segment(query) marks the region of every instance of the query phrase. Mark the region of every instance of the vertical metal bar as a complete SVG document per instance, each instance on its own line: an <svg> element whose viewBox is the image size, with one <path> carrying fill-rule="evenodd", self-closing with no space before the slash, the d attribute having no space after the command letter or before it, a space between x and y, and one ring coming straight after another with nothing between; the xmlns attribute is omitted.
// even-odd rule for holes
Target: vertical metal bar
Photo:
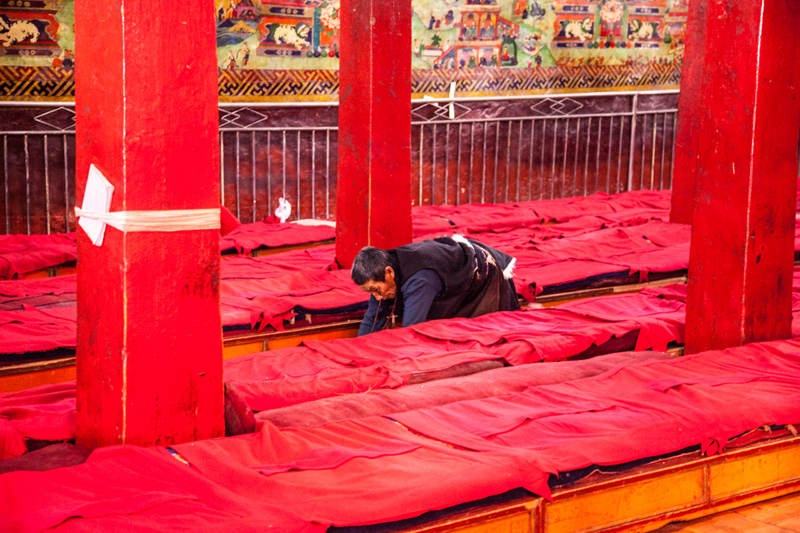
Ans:
<svg viewBox="0 0 800 533"><path fill-rule="evenodd" d="M300 169L301 161L301 132L299 129L297 132L297 154L296 169L297 173L296 178L296 191L297 196L296 200L297 206L296 215L295 219L300 219L301 209L301 167Z"/></svg>
<svg viewBox="0 0 800 533"><path fill-rule="evenodd" d="M69 192L69 188L68 171L69 167L68 160L68 147L67 136L65 133L62 137L63 141L64 167L64 188L66 232L70 232L70 215Z"/></svg>
<svg viewBox="0 0 800 533"><path fill-rule="evenodd" d="M284 130L282 133L282 152L281 156L282 162L282 186L281 197L286 198L286 180L287 176L286 171L286 136L287 132Z"/></svg>
<svg viewBox="0 0 800 533"><path fill-rule="evenodd" d="M272 183L271 166L271 131L268 131L267 134L267 217L272 215L271 183Z"/></svg>
<svg viewBox="0 0 800 533"><path fill-rule="evenodd" d="M252 221L256 223L257 217L257 191L256 182L257 178L256 165L256 145L255 138L256 132L251 132L251 153L252 163L251 167L252 171Z"/></svg>
<svg viewBox="0 0 800 533"><path fill-rule="evenodd" d="M330 218L330 130L327 130L326 133L326 218Z"/></svg>
<svg viewBox="0 0 800 533"><path fill-rule="evenodd" d="M483 123L483 140L482 163L482 178L481 199L481 203L485 203L486 167L486 157L487 127L487 123Z"/></svg>
<svg viewBox="0 0 800 533"><path fill-rule="evenodd" d="M602 117L598 119L598 127L596 155L595 168L595 183L594 192L596 193L599 188L599 170L600 152L600 148L602 136L602 129L603 121Z"/></svg>
<svg viewBox="0 0 800 533"><path fill-rule="evenodd" d="M533 170L533 155L535 132L535 120L531 118L531 137L530 142L529 165L529 188L528 201L532 201L532 192Z"/></svg>
<svg viewBox="0 0 800 533"><path fill-rule="evenodd" d="M577 196L578 157L579 149L579 142L581 126L581 120L579 117L577 120L575 140L575 150L573 166L573 196Z"/></svg>
<svg viewBox="0 0 800 533"><path fill-rule="evenodd" d="M474 122L470 124L470 151L469 158L470 156L469 173L469 192L468 203L472 203L473 199L473 177L474 155L474 130L475 124Z"/></svg>
<svg viewBox="0 0 800 533"><path fill-rule="evenodd" d="M511 121L508 121L507 136L506 173L506 182L504 200L507 204L509 195L508 191L510 187L510 163L511 153L510 149L511 145L511 134L513 125Z"/></svg>
<svg viewBox="0 0 800 533"><path fill-rule="evenodd" d="M646 140L647 136L648 120L649 116L645 114L644 119L643 127L641 128L642 134L642 142L641 161L640 178L639 187L644 189L644 172L645 168L644 166L646 158L645 159L646 151Z"/></svg>
<svg viewBox="0 0 800 533"><path fill-rule="evenodd" d="M633 189L634 151L635 147L635 137L637 121L638 101L638 93L635 93L633 96L631 122L631 134L629 150L629 156L628 179L627 190L629 191Z"/></svg>
<svg viewBox="0 0 800 533"><path fill-rule="evenodd" d="M418 205L422 205L423 197L423 145L424 129L424 125L420 125L420 133L419 156L419 200Z"/></svg>
<svg viewBox="0 0 800 533"><path fill-rule="evenodd" d="M667 188L672 188L674 172L675 156L675 143L676 139L677 125L678 114L676 111L673 115L672 129L673 133L672 144L672 148L670 168L669 183Z"/></svg>
<svg viewBox="0 0 800 533"><path fill-rule="evenodd" d="M656 147L658 115L653 115L653 129L651 149L651 161L650 184L650 189L652 190L654 185L655 165L655 153Z"/></svg>
<svg viewBox="0 0 800 533"><path fill-rule="evenodd" d="M455 205L460 205L461 193L461 165L462 143L462 130L463 128L461 122L458 125L458 152L457 159L456 194L456 198Z"/></svg>
<svg viewBox="0 0 800 533"><path fill-rule="evenodd" d="M25 166L26 194L26 210L27 232L30 236L31 233L31 205L30 182L30 162L29 158L28 135L24 135L24 144Z"/></svg>
<svg viewBox="0 0 800 533"><path fill-rule="evenodd" d="M610 175L611 155L613 147L614 117L612 116L610 120L609 129L608 143L607 158L607 167L606 192L610 194L611 190Z"/></svg>
<svg viewBox="0 0 800 533"><path fill-rule="evenodd" d="M315 193L316 173L315 157L316 149L315 136L316 130L312 130L312 159L311 182L311 210L312 208L311 217L312 219L316 219Z"/></svg>
<svg viewBox="0 0 800 533"><path fill-rule="evenodd" d="M522 119L519 122L519 134L517 154L518 155L517 162L517 175L516 198L516 202L519 202L521 199L520 195L521 181L520 177L521 171L521 163L522 143L524 122Z"/></svg>
<svg viewBox="0 0 800 533"><path fill-rule="evenodd" d="M450 125L449 122L446 126L446 139L445 162L445 176L444 199L444 204L448 204L449 173L450 157L449 151L450 141Z"/></svg>
<svg viewBox="0 0 800 533"><path fill-rule="evenodd" d="M435 172L436 174L436 158L437 136L437 126L434 122L433 127L432 152L431 179L431 205L436 205Z"/></svg>
<svg viewBox="0 0 800 533"><path fill-rule="evenodd" d="M666 137L667 131L666 127L667 121L667 113L663 113L662 129L662 133L661 140L662 138L661 149L661 159L660 172L659 189L664 189L664 167L665 163L666 141Z"/></svg>
<svg viewBox="0 0 800 533"><path fill-rule="evenodd" d="M544 176L545 154L545 146L547 138L546 133L547 118L541 121L543 126L542 129L541 152L540 164L539 166L540 172L539 183L540 181L539 196L540 200L544 198L544 187L543 180Z"/></svg>
<svg viewBox="0 0 800 533"><path fill-rule="evenodd" d="M236 157L235 156L236 164L236 171L235 175L236 191L236 214L237 218L241 220L240 205L241 198L240 179L240 132L237 131L235 135L236 143L235 141Z"/></svg>
<svg viewBox="0 0 800 533"><path fill-rule="evenodd" d="M220 132L219 136L220 146L220 202L223 206L225 202L224 191L224 177L225 173L224 156L224 133Z"/></svg>
<svg viewBox="0 0 800 533"><path fill-rule="evenodd" d="M553 142L552 169L551 174L552 174L551 183L551 199L555 199L555 191L556 169L556 165L557 141L558 137L557 133L558 129L558 118L556 118L554 123Z"/></svg>
<svg viewBox="0 0 800 533"><path fill-rule="evenodd" d="M591 145L592 117L589 117L587 126L586 141L586 150L584 166L584 196L588 196L588 167L589 157Z"/></svg>
<svg viewBox="0 0 800 533"><path fill-rule="evenodd" d="M5 211L6 225L6 234L11 234L10 221L9 187L8 168L8 164L7 135L3 135L3 150L4 172Z"/></svg>
<svg viewBox="0 0 800 533"><path fill-rule="evenodd" d="M570 119L567 117L564 132L563 159L562 166L561 193L561 197L567 197L566 184L567 178L566 169L567 159L569 144L569 133Z"/></svg>
<svg viewBox="0 0 800 533"><path fill-rule="evenodd" d="M500 122L499 119L496 123L496 134L494 146L495 146L494 174L494 183L493 198L491 203L497 203L497 180L498 170L499 142L499 138Z"/></svg>
<svg viewBox="0 0 800 533"><path fill-rule="evenodd" d="M625 125L625 121L624 117L621 117L620 124L620 134L618 150L617 172L616 187L615 193L620 193L620 187L622 164L622 151L624 136Z"/></svg>
<svg viewBox="0 0 800 533"><path fill-rule="evenodd" d="M48 137L45 133L43 142L44 154L45 180L46 222L47 234L51 234L51 218L50 205L49 182L49 178Z"/></svg>

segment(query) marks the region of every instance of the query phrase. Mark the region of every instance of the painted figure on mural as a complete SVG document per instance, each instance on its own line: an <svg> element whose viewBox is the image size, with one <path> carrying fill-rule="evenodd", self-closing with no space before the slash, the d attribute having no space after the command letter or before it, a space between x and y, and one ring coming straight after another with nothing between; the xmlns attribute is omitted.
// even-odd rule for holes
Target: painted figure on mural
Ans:
<svg viewBox="0 0 800 533"><path fill-rule="evenodd" d="M227 59L225 63L223 63L223 69L227 69L232 70L236 68L236 59L231 50L229 50Z"/></svg>
<svg viewBox="0 0 800 533"><path fill-rule="evenodd" d="M494 16L491 14L487 14L483 20L481 24L481 28L480 33L481 38L492 38L495 36L494 23Z"/></svg>
<svg viewBox="0 0 800 533"><path fill-rule="evenodd" d="M461 34L463 38L468 40L477 37L477 28L475 19L473 13L469 13L465 21L463 22Z"/></svg>
<svg viewBox="0 0 800 533"><path fill-rule="evenodd" d="M603 0L599 7L599 15L606 34L618 33L618 31L621 27L621 22L626 10L626 6L622 0Z"/></svg>
<svg viewBox="0 0 800 533"><path fill-rule="evenodd" d="M239 51L238 56L240 60L242 67L247 66L250 54L250 50L249 46L245 43L243 43L241 48Z"/></svg>

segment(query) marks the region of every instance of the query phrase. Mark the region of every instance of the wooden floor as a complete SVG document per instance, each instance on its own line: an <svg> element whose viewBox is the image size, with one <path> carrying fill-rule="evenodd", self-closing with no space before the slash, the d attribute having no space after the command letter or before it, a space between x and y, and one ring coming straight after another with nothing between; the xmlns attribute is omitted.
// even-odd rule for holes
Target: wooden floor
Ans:
<svg viewBox="0 0 800 533"><path fill-rule="evenodd" d="M722 532L731 533L800 533L800 492L779 498L691 521L670 524L655 531L654 533L671 533L675 532L702 533Z"/></svg>

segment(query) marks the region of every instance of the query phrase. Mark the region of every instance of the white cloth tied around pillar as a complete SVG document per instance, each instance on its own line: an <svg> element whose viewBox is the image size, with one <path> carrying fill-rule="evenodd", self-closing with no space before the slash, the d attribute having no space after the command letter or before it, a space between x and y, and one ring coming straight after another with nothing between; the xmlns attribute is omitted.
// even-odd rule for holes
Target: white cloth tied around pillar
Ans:
<svg viewBox="0 0 800 533"><path fill-rule="evenodd" d="M75 211L76 217L83 217L97 220L124 232L171 232L197 230L220 229L220 208L179 210L141 211L102 212L86 211L76 207Z"/></svg>
<svg viewBox="0 0 800 533"><path fill-rule="evenodd" d="M106 224L124 232L171 232L214 229L220 229L220 208L202 209L130 211L109 212L114 187L105 177L95 165L91 163L81 209L76 207L75 212L79 224L96 246L102 245Z"/></svg>

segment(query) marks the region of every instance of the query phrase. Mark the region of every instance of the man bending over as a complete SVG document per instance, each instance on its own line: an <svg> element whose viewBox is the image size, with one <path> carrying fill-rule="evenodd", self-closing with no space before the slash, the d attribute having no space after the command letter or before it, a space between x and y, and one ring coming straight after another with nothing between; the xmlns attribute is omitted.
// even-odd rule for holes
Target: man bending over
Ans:
<svg viewBox="0 0 800 533"><path fill-rule="evenodd" d="M475 317L492 312L519 309L519 302L511 275L515 259L508 255L476 241L457 235L418 242L388 250L365 246L355 257L351 273L354 282L371 294L368 309L359 329L359 336L383 329L389 320L394 321L395 317L401 318L404 327L434 319L461 317Z"/></svg>

